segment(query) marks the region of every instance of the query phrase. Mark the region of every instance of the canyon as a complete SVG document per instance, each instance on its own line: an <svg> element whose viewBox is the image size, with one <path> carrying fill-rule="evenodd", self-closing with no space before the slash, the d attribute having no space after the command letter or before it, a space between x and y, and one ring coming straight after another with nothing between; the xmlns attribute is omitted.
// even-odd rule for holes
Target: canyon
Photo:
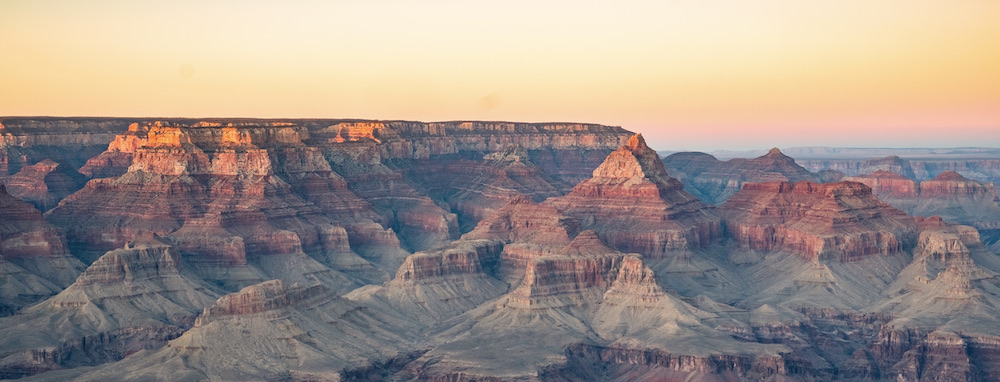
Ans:
<svg viewBox="0 0 1000 382"><path fill-rule="evenodd" d="M316 119L207 119L3 117L0 128L0 378L30 381L94 380L273 380L296 381L401 380L458 381L719 380L994 380L1000 377L1000 204L991 176L996 168L987 161L946 170L893 156L822 168L799 161L776 148L755 158L720 160L705 153L675 153L661 158L641 136L619 127L580 123L434 122Z"/></svg>

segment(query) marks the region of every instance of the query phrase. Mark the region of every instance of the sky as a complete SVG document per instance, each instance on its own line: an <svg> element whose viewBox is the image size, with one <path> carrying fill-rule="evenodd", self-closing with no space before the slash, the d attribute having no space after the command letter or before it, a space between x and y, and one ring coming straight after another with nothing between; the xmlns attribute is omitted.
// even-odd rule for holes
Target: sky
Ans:
<svg viewBox="0 0 1000 382"><path fill-rule="evenodd" d="M603 123L641 132L657 150L751 149L802 146L908 147L1000 146L1000 0L824 0L496 1L104 1L1 0L0 5L0 115L168 117L358 118L433 121L461 120L558 121Z"/></svg>

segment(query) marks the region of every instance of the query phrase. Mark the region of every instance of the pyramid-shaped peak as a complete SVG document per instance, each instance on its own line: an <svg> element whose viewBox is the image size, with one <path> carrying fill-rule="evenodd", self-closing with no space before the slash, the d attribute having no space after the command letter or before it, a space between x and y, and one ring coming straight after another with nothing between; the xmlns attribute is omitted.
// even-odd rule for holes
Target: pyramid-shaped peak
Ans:
<svg viewBox="0 0 1000 382"><path fill-rule="evenodd" d="M603 242L593 230L586 230L581 232L574 238L572 242L561 250L559 254L566 256L592 256L603 255L618 252L606 246Z"/></svg>
<svg viewBox="0 0 1000 382"><path fill-rule="evenodd" d="M778 147L772 147L765 156L770 157L786 157L781 151Z"/></svg>
<svg viewBox="0 0 1000 382"><path fill-rule="evenodd" d="M935 177L933 180L942 181L968 181L970 180L959 173L954 171L944 171Z"/></svg>
<svg viewBox="0 0 1000 382"><path fill-rule="evenodd" d="M641 133L638 133L630 137L626 145L627 148L634 152L642 150L646 150L649 149Z"/></svg>

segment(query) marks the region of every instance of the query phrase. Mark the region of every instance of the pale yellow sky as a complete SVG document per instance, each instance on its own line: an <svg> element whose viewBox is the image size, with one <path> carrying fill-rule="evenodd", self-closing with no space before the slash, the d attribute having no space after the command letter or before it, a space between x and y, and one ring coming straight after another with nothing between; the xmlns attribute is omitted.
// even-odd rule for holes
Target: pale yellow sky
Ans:
<svg viewBox="0 0 1000 382"><path fill-rule="evenodd" d="M643 133L657 149L763 148L808 145L891 146L1000 146L1000 0L683 1L354 1L332 2L312 1L35 1L0 0L0 115L314 117L431 120L579 121L619 125Z"/></svg>

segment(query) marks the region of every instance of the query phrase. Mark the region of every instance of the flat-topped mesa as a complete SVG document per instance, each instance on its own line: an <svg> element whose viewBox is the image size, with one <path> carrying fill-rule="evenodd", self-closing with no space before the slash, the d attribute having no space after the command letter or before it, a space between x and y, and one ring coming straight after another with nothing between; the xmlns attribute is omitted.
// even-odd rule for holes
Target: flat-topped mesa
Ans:
<svg viewBox="0 0 1000 382"><path fill-rule="evenodd" d="M307 287L301 286L297 284L287 287L281 279L275 279L246 287L237 292L222 296L210 307L205 309L195 322L196 327L202 326L214 319L224 316L244 315L260 313L285 308L318 296L325 296L329 297L326 288L319 284Z"/></svg>
<svg viewBox="0 0 1000 382"><path fill-rule="evenodd" d="M914 198L918 196L919 190L917 183L911 179L905 177L895 172L883 170L878 170L873 173L843 178L843 181L849 181L861 183L870 187L875 195L882 197L899 198Z"/></svg>
<svg viewBox="0 0 1000 382"><path fill-rule="evenodd" d="M381 136L383 130L387 128L384 123L380 122L364 121L366 122L342 122L336 125L332 125L327 129L331 131L336 130L336 134L333 138L329 139L330 142L337 143L351 142L369 140L379 143L382 141L375 136L377 135Z"/></svg>
<svg viewBox="0 0 1000 382"><path fill-rule="evenodd" d="M808 260L829 259L845 262L862 259L874 255L893 255L907 250L916 238L916 227L913 218L875 198L870 188L860 183L848 182L820 184L803 181L796 183L781 182L745 184L742 190L720 207L729 233L744 250L765 251L784 251L796 254Z"/></svg>
<svg viewBox="0 0 1000 382"><path fill-rule="evenodd" d="M260 175L269 165L265 149L292 147L304 147L302 139L308 139L308 130L290 123L278 122L205 122L188 123L173 121L155 121L131 124L127 132L117 135L105 152L89 160L80 172L93 177L121 175L131 165L138 165L138 170L175 176L181 171L192 173L211 173L218 172L235 174L237 165L247 168L249 173Z"/></svg>
<svg viewBox="0 0 1000 382"><path fill-rule="evenodd" d="M127 243L125 248L110 251L101 257L87 268L74 284L77 288L96 284L100 285L138 282L149 279L157 279L170 275L177 275L181 266L181 261L180 257L173 248L154 235L146 234L139 238L134 242Z"/></svg>
<svg viewBox="0 0 1000 382"><path fill-rule="evenodd" d="M956 172L952 171L946 171L941 173L933 179L920 182L920 196L923 198L960 198L964 197L981 198L991 200L997 199L997 193L992 182L984 184L973 180L968 179Z"/></svg>
<svg viewBox="0 0 1000 382"><path fill-rule="evenodd" d="M451 276L476 275L484 276L494 273L499 262L503 246L503 242L488 240L460 240L444 247L424 252L418 252L407 257L391 282L392 284L403 285L415 283L440 282L440 278L447 278Z"/></svg>
<svg viewBox="0 0 1000 382"><path fill-rule="evenodd" d="M69 118L47 117L0 117L0 177L16 173L22 166L48 158L76 169L83 165L87 159L100 153L114 137L116 133L125 129L131 121L119 118Z"/></svg>
<svg viewBox="0 0 1000 382"><path fill-rule="evenodd" d="M663 294L656 282L653 272L635 255L626 255L604 246L593 231L584 231L558 255L538 257L529 262L525 272L524 281L501 302L506 306L523 309L549 309L570 306L583 306L601 301L606 293L610 292L629 295L626 299L631 304L651 303Z"/></svg>
<svg viewBox="0 0 1000 382"><path fill-rule="evenodd" d="M634 135L626 144L610 154L602 164L593 171L593 177L580 183L567 195L546 200L543 205L552 206L564 214L576 218L585 229L593 229L607 243L620 251L641 253L645 256L659 258L671 251L705 246L721 235L719 220L698 199L686 192L680 182L670 177L656 153L646 145L641 135Z"/></svg>
<svg viewBox="0 0 1000 382"><path fill-rule="evenodd" d="M609 150L619 147L627 140L630 133L620 127L591 124L569 123L527 123L475 121L431 122L390 121L384 122L386 127L377 138L381 139L385 157L389 159L403 158L414 159L424 159L439 155L454 154L465 151L483 152L498 151L513 145L519 145L530 151L535 150L564 150L568 149Z"/></svg>

